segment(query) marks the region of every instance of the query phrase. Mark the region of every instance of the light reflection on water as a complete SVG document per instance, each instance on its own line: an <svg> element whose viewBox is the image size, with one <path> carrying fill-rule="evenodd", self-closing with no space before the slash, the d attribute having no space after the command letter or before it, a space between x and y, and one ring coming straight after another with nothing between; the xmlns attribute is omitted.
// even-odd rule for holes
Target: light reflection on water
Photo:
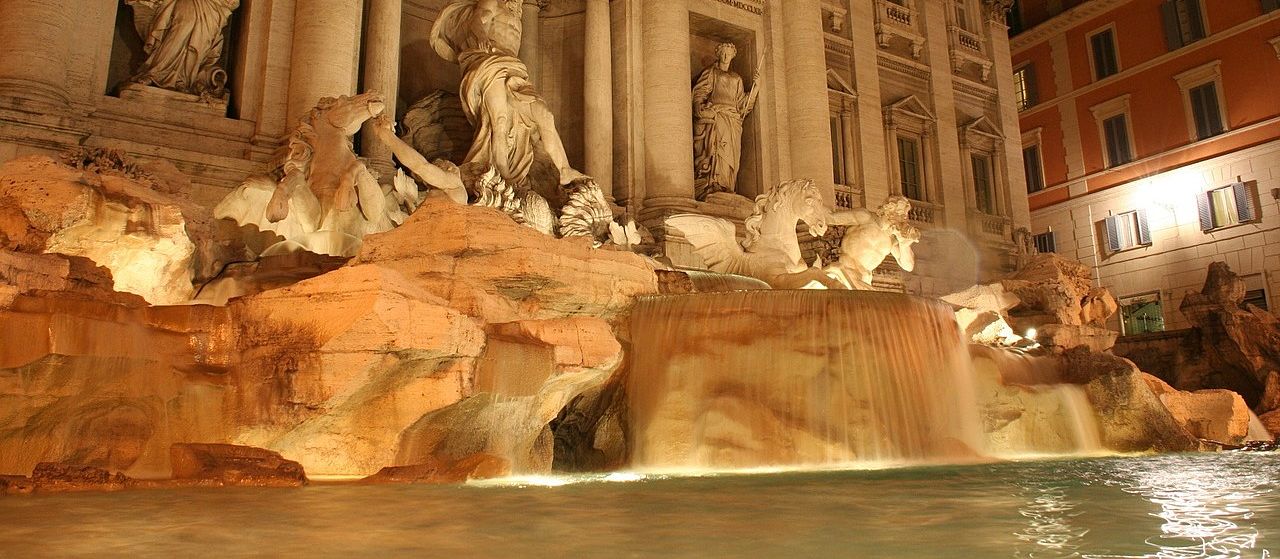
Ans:
<svg viewBox="0 0 1280 559"><path fill-rule="evenodd" d="M890 470L801 472L690 477L619 474L572 477L531 477L463 486L379 486L317 485L298 490L261 489L185 490L0 498L0 557L99 556L180 557L215 551L219 556L648 557L800 557L1097 559L1269 558L1280 545L1280 455L1217 454L1055 461Z"/></svg>

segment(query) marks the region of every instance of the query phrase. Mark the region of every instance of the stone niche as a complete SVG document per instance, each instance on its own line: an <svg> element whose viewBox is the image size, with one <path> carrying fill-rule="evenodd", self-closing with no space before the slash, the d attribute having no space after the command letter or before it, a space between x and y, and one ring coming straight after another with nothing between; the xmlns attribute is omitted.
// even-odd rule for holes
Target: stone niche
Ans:
<svg viewBox="0 0 1280 559"><path fill-rule="evenodd" d="M107 77L106 95L132 99L138 102L217 116L236 118L239 112L235 98L241 80L236 71L237 54L246 50L248 46L242 44L244 35L242 31L244 16L249 0L241 0L241 6L232 12L223 31L223 48L219 64L228 74L227 100L201 100L191 95L167 91L154 87L131 84L131 80L147 60L147 55L144 51L144 38L139 35L135 18L140 17L138 12L123 0L118 0Z"/></svg>
<svg viewBox="0 0 1280 559"><path fill-rule="evenodd" d="M757 37L761 30L744 27L747 21L742 21L737 24L692 11L698 4L691 6L690 20L691 38L690 51L691 63L690 90L704 69L716 62L716 47L722 42L731 42L737 46L738 53L729 68L742 77L747 93L753 87L752 78L761 63L761 55L764 51ZM755 109L744 121L741 158L736 188L736 193L751 199L767 191L763 176L762 135L761 115L767 112L765 97L774 92L768 92L769 84L774 82L767 72L780 71L766 64L762 78L762 84L765 88ZM755 19L751 27L759 27L762 22L759 17L737 9L741 16L734 19ZM718 13L730 10L717 2Z"/></svg>

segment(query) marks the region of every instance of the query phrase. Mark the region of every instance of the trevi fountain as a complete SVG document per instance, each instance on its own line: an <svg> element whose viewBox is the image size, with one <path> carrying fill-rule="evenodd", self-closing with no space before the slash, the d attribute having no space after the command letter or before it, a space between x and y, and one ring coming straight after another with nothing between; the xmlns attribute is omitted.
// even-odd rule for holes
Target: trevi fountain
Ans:
<svg viewBox="0 0 1280 559"><path fill-rule="evenodd" d="M1265 557L1280 548L1280 455L1274 453L1280 415L1225 389L1182 391L1111 352L1116 301L1082 264L1016 243L1026 206L1005 176L998 243L941 216L949 177L938 177L932 197L891 189L868 153L870 120L932 117L923 135L1005 135L1007 65L931 69L948 80L992 83L993 103L967 126L935 100L843 77L822 63L836 38L874 59L870 1L522 0L134 0L114 1L0 0L5 129L36 138L8 154L0 181L0 475L0 556L220 556ZM1241 355L1269 390L1280 390L1280 321L1243 303L1243 280L1216 264L1203 291L1186 301L1224 354ZM890 35L880 56L919 57L924 45ZM109 29L96 48L62 40L78 30ZM863 112L828 122L830 98ZM994 30L1009 2L981 1ZM107 97L80 91L86 80L108 86Z"/></svg>

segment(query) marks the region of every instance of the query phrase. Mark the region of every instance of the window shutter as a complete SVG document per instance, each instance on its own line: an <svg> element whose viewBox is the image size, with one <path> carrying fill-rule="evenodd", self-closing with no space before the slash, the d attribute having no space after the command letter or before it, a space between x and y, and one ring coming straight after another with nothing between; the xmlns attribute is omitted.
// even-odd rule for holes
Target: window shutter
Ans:
<svg viewBox="0 0 1280 559"><path fill-rule="evenodd" d="M1035 69L1033 65L1028 65L1026 68L1026 74L1025 74L1027 94L1027 105L1028 107L1036 105L1039 102L1036 75Z"/></svg>
<svg viewBox="0 0 1280 559"><path fill-rule="evenodd" d="M1174 0L1164 0L1161 6L1161 10L1166 40L1167 46L1170 51L1175 50L1183 46L1181 32L1177 15L1177 7Z"/></svg>
<svg viewBox="0 0 1280 559"><path fill-rule="evenodd" d="M1257 219L1257 210L1252 196L1246 183L1236 183L1232 185L1239 221L1243 223Z"/></svg>
<svg viewBox="0 0 1280 559"><path fill-rule="evenodd" d="M1111 216L1104 219L1105 232L1107 239L1108 247L1111 252L1118 252L1121 248L1118 229L1119 227L1116 216Z"/></svg>
<svg viewBox="0 0 1280 559"><path fill-rule="evenodd" d="M1197 206L1200 224L1202 231L1208 231L1214 228L1214 223L1210 198L1210 194L1202 192L1197 194Z"/></svg>
<svg viewBox="0 0 1280 559"><path fill-rule="evenodd" d="M1146 210L1137 210L1136 215L1137 224L1138 244L1143 245L1150 245L1152 242Z"/></svg>
<svg viewBox="0 0 1280 559"><path fill-rule="evenodd" d="M1186 5L1186 10L1189 19L1188 23L1190 28L1191 34L1190 41L1196 41L1204 38L1206 34L1203 18L1200 8L1200 4L1199 0L1182 0Z"/></svg>
<svg viewBox="0 0 1280 559"><path fill-rule="evenodd" d="M1056 253L1056 233L1049 231L1046 236L1046 244L1047 252Z"/></svg>

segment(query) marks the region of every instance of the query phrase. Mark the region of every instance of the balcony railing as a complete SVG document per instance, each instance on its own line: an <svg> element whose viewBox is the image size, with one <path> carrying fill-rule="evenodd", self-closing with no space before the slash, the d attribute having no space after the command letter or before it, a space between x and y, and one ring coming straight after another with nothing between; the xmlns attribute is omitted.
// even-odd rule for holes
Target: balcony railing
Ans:
<svg viewBox="0 0 1280 559"><path fill-rule="evenodd" d="M835 201L838 208L850 209L858 207L861 207L861 191L855 187L841 184L835 184Z"/></svg>
<svg viewBox="0 0 1280 559"><path fill-rule="evenodd" d="M985 82L989 80L992 63L985 50L982 36L964 29L958 26L949 26L950 47L952 55L953 71L958 72L963 70L966 64L972 64L979 68L982 81Z"/></svg>
<svg viewBox="0 0 1280 559"><path fill-rule="evenodd" d="M987 214L981 211L971 210L969 213L970 223L970 227L974 232L1003 239L1009 238L1012 225L1011 219L1007 217Z"/></svg>
<svg viewBox="0 0 1280 559"><path fill-rule="evenodd" d="M911 206L908 216L909 220L920 224L929 225L934 225L938 223L942 214L942 206L922 201L914 200L910 200Z"/></svg>
<svg viewBox="0 0 1280 559"><path fill-rule="evenodd" d="M905 39L910 44L913 58L920 58L924 44L924 38L918 29L918 21L914 8L886 0L875 0L876 12L876 32L878 44L882 47L889 47L893 38L898 37Z"/></svg>

